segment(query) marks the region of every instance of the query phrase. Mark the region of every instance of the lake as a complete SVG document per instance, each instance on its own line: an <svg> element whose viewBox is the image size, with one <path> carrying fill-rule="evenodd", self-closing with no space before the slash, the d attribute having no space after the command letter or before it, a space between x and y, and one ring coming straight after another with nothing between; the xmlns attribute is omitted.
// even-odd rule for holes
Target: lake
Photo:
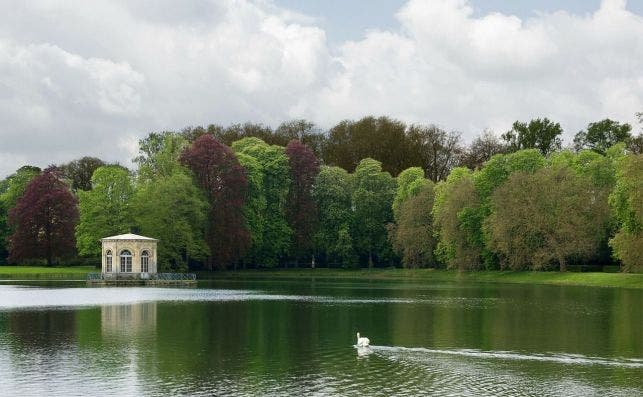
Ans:
<svg viewBox="0 0 643 397"><path fill-rule="evenodd" d="M240 396L253 395L406 396L429 395L512 396L643 396L643 290L498 284L417 283L377 281L228 281L199 282L198 288L86 288L83 283L0 284L0 393L4 396L139 395L221 395ZM355 348L357 331L371 339L371 349Z"/></svg>

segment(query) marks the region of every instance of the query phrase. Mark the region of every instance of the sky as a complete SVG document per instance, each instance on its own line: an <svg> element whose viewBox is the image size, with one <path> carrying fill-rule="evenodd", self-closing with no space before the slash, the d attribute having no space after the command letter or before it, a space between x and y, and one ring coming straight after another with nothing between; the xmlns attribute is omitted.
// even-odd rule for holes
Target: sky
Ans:
<svg viewBox="0 0 643 397"><path fill-rule="evenodd" d="M643 110L643 0L500 1L496 0L330 0L320 1L272 0L68 0L0 1L0 178L8 175L21 166L58 164L89 155L128 166L138 150L137 141L152 131L177 130L187 126L257 122L275 127L282 121L304 117L325 129L344 119L358 119L367 115L386 115L411 123L434 124L460 133L467 142L487 128L501 135L517 120L547 117L562 124L567 142L590 122L608 118L636 125L635 113Z"/></svg>

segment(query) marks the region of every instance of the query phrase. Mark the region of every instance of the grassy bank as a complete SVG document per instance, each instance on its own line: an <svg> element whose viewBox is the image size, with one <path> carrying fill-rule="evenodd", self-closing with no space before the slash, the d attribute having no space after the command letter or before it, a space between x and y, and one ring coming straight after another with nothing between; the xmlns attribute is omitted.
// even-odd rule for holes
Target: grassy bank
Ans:
<svg viewBox="0 0 643 397"><path fill-rule="evenodd" d="M278 270L252 270L213 272L198 272L198 279L307 279L311 278L320 279L354 279L429 282L480 282L503 283L541 284L611 287L643 289L643 274L612 273L532 272L497 271L461 272L446 270L422 269L369 269L353 270L329 269L280 269Z"/></svg>
<svg viewBox="0 0 643 397"><path fill-rule="evenodd" d="M472 272L461 272L445 270L423 269L362 269L358 270L324 269L294 269L197 272L198 280L213 279L217 280L230 279L247 280L258 279L264 280L277 279L313 279L378 280L424 282L478 282L569 285L643 289L643 274L611 273L590 272L584 273L490 271ZM86 280L86 273L99 271L91 266L57 267L25 266L0 266L0 280Z"/></svg>
<svg viewBox="0 0 643 397"><path fill-rule="evenodd" d="M85 280L87 273L99 271L94 266L55 267L32 266L0 266L0 280L54 280L58 279L71 280Z"/></svg>

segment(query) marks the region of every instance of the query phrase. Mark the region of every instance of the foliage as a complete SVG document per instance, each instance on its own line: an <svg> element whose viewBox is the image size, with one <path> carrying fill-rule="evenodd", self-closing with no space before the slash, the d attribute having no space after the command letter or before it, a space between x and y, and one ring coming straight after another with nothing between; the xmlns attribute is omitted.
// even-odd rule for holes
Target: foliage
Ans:
<svg viewBox="0 0 643 397"><path fill-rule="evenodd" d="M77 160L72 161L59 167L65 179L69 180L72 191L76 192L80 190L87 191L92 189L92 183L91 179L94 171L98 168L106 164L98 158L85 156Z"/></svg>
<svg viewBox="0 0 643 397"><path fill-rule="evenodd" d="M430 181L421 185L417 191L398 205L396 213L396 223L390 226L390 237L394 248L401 256L404 267L415 267L436 266L433 254L436 244L435 238L433 234L433 218L430 210L434 203L434 196L433 185Z"/></svg>
<svg viewBox="0 0 643 397"><path fill-rule="evenodd" d="M248 193L243 212L251 238L251 244L243 259L244 265L247 263L262 263L261 252L263 244L266 210L267 206L266 199L264 192L264 178L262 165L252 156L242 153L235 154L244 170L248 181Z"/></svg>
<svg viewBox="0 0 643 397"><path fill-rule="evenodd" d="M231 265L235 265L244 255L250 244L250 236L243 215L244 208L248 191L248 181L244 171L231 149L218 141L210 135L202 135L194 141L192 145L184 151L180 157L180 161L191 169L198 184L204 191L210 205L207 228L205 238L210 250L208 265L211 270L214 264L221 268Z"/></svg>
<svg viewBox="0 0 643 397"><path fill-rule="evenodd" d="M288 157L291 180L291 186L288 194L286 210L286 217L293 231L293 252L295 257L299 258L306 254L309 254L313 244L312 239L318 220L316 204L312 197L312 188L316 177L319 172L319 162L312 151L298 140L291 140L285 150Z"/></svg>
<svg viewBox="0 0 643 397"><path fill-rule="evenodd" d="M41 172L40 168L29 166L23 166L4 180L0 182L0 263L5 262L8 255L8 239L12 231L8 223L8 213L16 204L18 200L23 194L26 187L31 180Z"/></svg>
<svg viewBox="0 0 643 397"><path fill-rule="evenodd" d="M373 267L375 262L382 263L389 262L392 258L392 248L387 237L386 225L393 221L392 205L396 187L395 179L387 172L383 172L379 161L368 158L361 161L356 168L353 181L354 187L352 194L352 207L354 211L353 225L351 230L356 251L361 258L367 259L369 267Z"/></svg>
<svg viewBox="0 0 643 397"><path fill-rule="evenodd" d="M34 177L27 185L23 193L17 201L15 207L10 210L8 222L13 231L9 238L10 246L10 261L15 262L31 259L46 259L48 265L52 265L54 260L75 254L74 228L78 220L78 214L77 201L67 186L61 179L60 173L54 168L48 168L40 174Z"/></svg>
<svg viewBox="0 0 643 397"><path fill-rule="evenodd" d="M341 167L350 172L354 170L361 160L368 157L373 158L381 162L384 170L396 175L404 169L413 165L409 156L409 143L405 136L406 125L400 121L384 117L377 118L369 116L357 121L344 120L330 129L324 152L324 163Z"/></svg>
<svg viewBox="0 0 643 397"><path fill-rule="evenodd" d="M643 244L643 154L626 156L619 160L617 167L617 178L615 187L609 198L609 202L620 227L619 231L610 242L610 246L614 249L614 257L622 261L624 271L642 270L643 265Z"/></svg>
<svg viewBox="0 0 643 397"><path fill-rule="evenodd" d="M352 188L352 176L343 169L339 167L322 166L313 186L312 195L318 206L319 224L314 240L317 251L323 255L327 264L337 264L343 267L352 267L357 264L357 260L350 231L353 215L351 206Z"/></svg>
<svg viewBox="0 0 643 397"><path fill-rule="evenodd" d="M263 196L265 197L266 207L263 217L263 234L260 247L256 247L262 266L274 267L288 254L291 244L292 230L286 218L285 210L291 181L289 161L284 148L276 145L269 145L257 138L245 138L232 144L233 149L236 153L240 153L254 158L261 167L263 183Z"/></svg>
<svg viewBox="0 0 643 397"><path fill-rule="evenodd" d="M432 211L438 242L436 248L436 253L441 261L447 264L447 268L463 270L475 270L480 269L482 249L480 199L474 185L471 171L466 168L458 167L451 172L446 181L442 182L436 186L435 202Z"/></svg>
<svg viewBox="0 0 643 397"><path fill-rule="evenodd" d="M419 167L411 167L401 172L397 178L397 187L392 206L395 218L397 219L398 215L398 209L402 203L411 197L419 193L426 186L432 184L428 180L424 178L424 170Z"/></svg>
<svg viewBox="0 0 643 397"><path fill-rule="evenodd" d="M79 190L78 193L80 220L76 228L76 238L78 251L80 255L99 257L101 250L100 239L109 236L130 232L133 223L130 205L130 201L134 191L130 175L128 170L120 166L111 165L99 167L94 173L91 179L93 188L87 191Z"/></svg>
<svg viewBox="0 0 643 397"><path fill-rule="evenodd" d="M409 144L412 149L410 154L412 161L412 165L420 165L425 171L427 178L435 182L446 179L449 173L460 161L463 150L460 144L460 134L455 132L448 132L434 125L425 126L419 125L411 125L407 132Z"/></svg>
<svg viewBox="0 0 643 397"><path fill-rule="evenodd" d="M622 142L626 142L631 139L631 125L627 123L621 123L609 119L605 119L598 122L590 123L585 131L579 131L574 138L574 146L576 150L589 149L602 154L606 153L607 149L616 144Z"/></svg>
<svg viewBox="0 0 643 397"><path fill-rule="evenodd" d="M149 181L158 178L168 177L180 171L181 166L179 162L180 154L190 145L184 136L171 132L164 132L162 133L151 133L147 138L139 140L139 155L134 160L139 166L138 172L139 180L143 182Z"/></svg>
<svg viewBox="0 0 643 397"><path fill-rule="evenodd" d="M207 215L209 211L207 200L202 191L198 189L186 170L176 169L172 175L158 178L144 184L137 190L132 202L132 210L136 225L140 228L141 233L159 239L162 243L158 245L158 261L159 269L163 271L185 271L191 259L201 261L206 259L209 254L209 248L204 239L207 222Z"/></svg>
<svg viewBox="0 0 643 397"><path fill-rule="evenodd" d="M576 257L586 258L593 255L606 229L608 214L606 202L596 199L591 179L578 174L568 167L553 167L539 169L536 173L514 172L505 183L492 194L492 213L485 223L489 231L489 246L501 254L504 262L508 267L515 270L527 268L536 270L546 268L553 262L557 262L561 271L566 271L566 266L570 259Z"/></svg>
<svg viewBox="0 0 643 397"><path fill-rule="evenodd" d="M464 166L473 170L481 168L486 161L490 160L495 154L504 154L507 150L506 145L491 131L485 130L480 136L476 137L463 153L460 160L460 166Z"/></svg>
<svg viewBox="0 0 643 397"><path fill-rule="evenodd" d="M511 130L502 135L502 139L507 142L508 150L512 152L524 149L529 149L533 148L537 149L545 156L561 148L562 143L560 136L563 132L559 123L554 123L547 118L539 119L532 119L529 123L517 121L514 123Z"/></svg>

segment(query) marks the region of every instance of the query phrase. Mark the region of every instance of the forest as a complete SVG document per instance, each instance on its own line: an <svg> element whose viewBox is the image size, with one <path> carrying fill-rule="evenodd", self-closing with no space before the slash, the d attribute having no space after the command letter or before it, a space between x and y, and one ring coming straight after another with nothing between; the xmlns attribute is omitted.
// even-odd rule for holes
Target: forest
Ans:
<svg viewBox="0 0 643 397"><path fill-rule="evenodd" d="M250 123L224 126L189 127L179 131L152 132L140 142L134 170L89 156L45 169L25 165L0 182L0 264L100 264L100 238L130 232L158 238L159 269L168 271L293 267L378 267L441 268L464 270L506 269L517 270L560 270L617 268L626 272L643 271L643 133L634 134L631 125L608 119L590 123L575 135L572 143L563 145L561 125L545 118L514 122L510 130L498 136L487 130L465 145L460 134L434 125L410 124L387 117L366 117L359 120L344 120L325 132L306 120L286 121L276 128ZM637 114L642 127L643 114Z"/></svg>

